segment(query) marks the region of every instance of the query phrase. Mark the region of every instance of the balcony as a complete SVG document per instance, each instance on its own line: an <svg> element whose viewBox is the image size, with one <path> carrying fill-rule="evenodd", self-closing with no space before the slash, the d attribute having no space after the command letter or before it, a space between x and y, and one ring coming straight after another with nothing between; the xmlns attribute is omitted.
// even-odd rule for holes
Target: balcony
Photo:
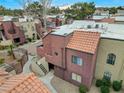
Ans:
<svg viewBox="0 0 124 93"><path fill-rule="evenodd" d="M37 52L38 56L42 57L41 58L45 56L44 54L44 50L43 45L39 45L41 46L37 46Z"/></svg>

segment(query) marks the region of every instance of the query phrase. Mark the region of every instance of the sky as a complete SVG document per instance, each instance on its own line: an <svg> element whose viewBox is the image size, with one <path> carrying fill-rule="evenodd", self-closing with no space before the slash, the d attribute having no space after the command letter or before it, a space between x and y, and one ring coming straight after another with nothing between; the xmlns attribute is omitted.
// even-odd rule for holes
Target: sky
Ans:
<svg viewBox="0 0 124 93"><path fill-rule="evenodd" d="M124 0L53 0L52 3L52 5L56 6L60 6L69 5L73 4L77 2L95 2L96 6L109 6L107 7L114 6L124 6ZM2 5L6 7L7 8L16 9L21 8L21 6L18 1L20 0L0 0L0 5Z"/></svg>

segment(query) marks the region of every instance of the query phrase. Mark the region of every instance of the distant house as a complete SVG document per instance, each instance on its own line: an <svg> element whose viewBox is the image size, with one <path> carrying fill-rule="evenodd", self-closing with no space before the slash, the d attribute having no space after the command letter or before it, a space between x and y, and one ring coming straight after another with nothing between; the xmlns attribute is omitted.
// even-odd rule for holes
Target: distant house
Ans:
<svg viewBox="0 0 124 93"><path fill-rule="evenodd" d="M107 15L93 15L93 17L88 20L92 20L96 22L101 22L112 23L116 23L116 17L114 17Z"/></svg>
<svg viewBox="0 0 124 93"><path fill-rule="evenodd" d="M105 10L105 9L101 7L97 7L99 8L96 8L94 15L98 15L105 16L109 16L109 10Z"/></svg>
<svg viewBox="0 0 124 93"><path fill-rule="evenodd" d="M0 23L0 27L1 35L0 33L1 40L11 40L15 43L21 44L25 43L25 36L23 32L22 32L18 26L16 26L14 22L10 21L1 21Z"/></svg>
<svg viewBox="0 0 124 93"><path fill-rule="evenodd" d="M31 21L32 22L26 22L28 21L24 22L15 22L16 25L20 27L20 29L24 34L26 38L37 39L37 33L36 29L35 22Z"/></svg>
<svg viewBox="0 0 124 93"><path fill-rule="evenodd" d="M59 77L76 85L80 85L81 83L85 85L86 85L89 89L92 84L93 78L101 79L104 78L111 80L111 81L116 80L124 80L124 66L123 62L124 58L123 59L124 52L124 48L123 50L124 44L124 25L122 24L111 24L103 22L98 22L92 21L85 20L81 21L74 21L72 24L61 26L60 29L55 30L55 32L52 32L46 35L43 39L43 45L37 48L37 52L40 57L45 57L50 69L54 69L55 75ZM124 82L123 85L124 87Z"/></svg>
<svg viewBox="0 0 124 93"><path fill-rule="evenodd" d="M45 34L50 32L63 24L64 24L64 20L65 22L63 15L49 15L45 18L47 19L46 22L46 26L47 32L45 32L44 25L43 21L45 20L41 19L39 21L38 17L37 19L35 19L36 30L38 34L39 37L43 37Z"/></svg>
<svg viewBox="0 0 124 93"><path fill-rule="evenodd" d="M124 10L117 10L117 11L116 15L119 16L124 16Z"/></svg>
<svg viewBox="0 0 124 93"><path fill-rule="evenodd" d="M111 17L115 19L115 23L118 24L124 24L124 16L114 16L116 17Z"/></svg>

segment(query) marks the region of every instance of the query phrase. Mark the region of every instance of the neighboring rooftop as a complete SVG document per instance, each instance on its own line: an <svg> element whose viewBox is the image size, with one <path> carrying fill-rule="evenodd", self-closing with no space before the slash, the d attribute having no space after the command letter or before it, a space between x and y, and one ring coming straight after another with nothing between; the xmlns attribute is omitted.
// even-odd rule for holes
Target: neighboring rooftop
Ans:
<svg viewBox="0 0 124 93"><path fill-rule="evenodd" d="M80 31L75 31L68 44L67 47L68 48L80 51L89 53L94 54L96 52L96 48L97 48L100 37L100 33L96 32L92 32Z"/></svg>
<svg viewBox="0 0 124 93"><path fill-rule="evenodd" d="M109 18L109 16L105 15L94 15L92 19L97 20L99 20L105 18Z"/></svg>
<svg viewBox="0 0 124 93"><path fill-rule="evenodd" d="M124 16L116 16L111 18L115 18L115 21L121 21L119 22L123 21L124 23Z"/></svg>
<svg viewBox="0 0 124 93"><path fill-rule="evenodd" d="M66 36L72 33L76 30L80 30L93 32L97 32L101 33L101 38L104 37L104 38L108 38L115 39L124 40L124 24L111 24L104 22L99 22L84 20L75 20L72 24L64 25L59 27L59 30L58 28L53 32L51 34L63 36Z"/></svg>
<svg viewBox="0 0 124 93"><path fill-rule="evenodd" d="M0 16L0 21L12 21L12 18L14 17L10 16Z"/></svg>
<svg viewBox="0 0 124 93"><path fill-rule="evenodd" d="M0 81L0 93L50 93L50 92L44 84L39 80L38 79L35 75L31 73L32 74L26 75L22 74L13 76L7 77L7 73L3 73L2 75L0 71L0 73L0 79L2 79L2 84Z"/></svg>

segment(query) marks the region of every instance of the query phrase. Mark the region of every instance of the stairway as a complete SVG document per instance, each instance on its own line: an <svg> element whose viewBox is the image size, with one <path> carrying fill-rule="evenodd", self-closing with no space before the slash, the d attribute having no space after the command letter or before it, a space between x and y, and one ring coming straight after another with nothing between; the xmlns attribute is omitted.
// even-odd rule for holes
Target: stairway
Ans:
<svg viewBox="0 0 124 93"><path fill-rule="evenodd" d="M39 65L36 61L36 63L41 69L46 75L47 73L47 71L43 65L41 64Z"/></svg>

